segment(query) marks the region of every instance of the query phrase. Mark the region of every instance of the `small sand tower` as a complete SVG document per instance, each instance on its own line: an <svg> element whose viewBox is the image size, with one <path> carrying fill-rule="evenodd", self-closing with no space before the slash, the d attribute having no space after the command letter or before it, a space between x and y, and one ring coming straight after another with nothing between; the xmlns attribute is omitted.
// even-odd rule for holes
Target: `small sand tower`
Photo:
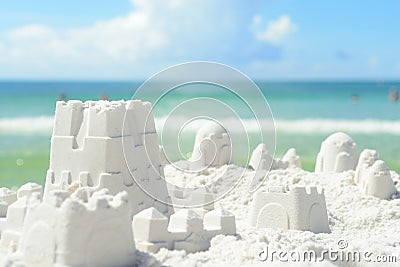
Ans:
<svg viewBox="0 0 400 267"><path fill-rule="evenodd" d="M265 144L261 143L254 150L252 154L249 162L249 166L255 170L268 170L273 167L272 166L274 162L273 158L269 153Z"/></svg>
<svg viewBox="0 0 400 267"><path fill-rule="evenodd" d="M382 160L377 160L368 170L364 178L364 182L363 191L365 194L374 196L383 199L389 199L397 191L395 187L392 179L389 170Z"/></svg>
<svg viewBox="0 0 400 267"><path fill-rule="evenodd" d="M297 155L296 150L295 148L290 148L282 158L283 163L284 162L288 162L289 167L292 167L301 168L301 160L299 156Z"/></svg>
<svg viewBox="0 0 400 267"><path fill-rule="evenodd" d="M231 156L232 152L231 147L231 141L227 132L221 125L213 121L209 121L200 128L197 133L194 146L193 153L190 159L190 170L198 170L202 169L206 167L218 167L227 164L231 161Z"/></svg>
<svg viewBox="0 0 400 267"><path fill-rule="evenodd" d="M365 181L364 176L367 175L368 170L378 159L379 161L379 155L377 151L376 150L368 149L364 149L361 153L359 157L359 160L356 169L356 171L354 179L355 184L363 188L364 186Z"/></svg>
<svg viewBox="0 0 400 267"><path fill-rule="evenodd" d="M342 172L348 170L354 170L356 166L358 157L357 156L357 149L356 144L352 138L348 135L342 132L338 132L331 135L325 140L322 142L320 151L318 154L316 163L315 172Z"/></svg>

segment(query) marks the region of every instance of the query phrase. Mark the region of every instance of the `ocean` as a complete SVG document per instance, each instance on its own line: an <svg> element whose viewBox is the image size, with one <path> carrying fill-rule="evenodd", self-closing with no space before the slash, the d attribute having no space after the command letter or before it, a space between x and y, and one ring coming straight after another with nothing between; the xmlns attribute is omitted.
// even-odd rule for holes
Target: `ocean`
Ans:
<svg viewBox="0 0 400 267"><path fill-rule="evenodd" d="M365 148L376 149L390 168L400 171L400 103L390 101L389 93L392 88L400 88L400 82L387 81L367 82L348 81L344 82L295 82L257 81L258 85L268 102L276 125L276 156L281 157L287 149L294 147L302 159L303 167L308 170L313 170L320 144L331 132L344 131L351 135L356 142L360 152ZM16 187L28 181L44 182L47 167L48 169L50 142L55 103L62 95L65 99L94 100L105 97L111 100L130 99L142 82L0 82L0 186ZM158 104L159 109L154 115L159 130L168 116L168 112L181 102L199 95L227 103L238 110L239 117L250 126L247 130L251 136L257 133L257 125L252 117L247 115L240 100L219 90L201 90L193 87L186 95L182 91L164 98ZM189 156L193 146L195 130L199 127L194 124L181 136L180 147L184 156ZM233 157L238 164L245 164L248 158L243 156ZM181 160L181 155L171 155L172 160ZM258 144L250 142L250 150ZM229 116L225 116L226 121L232 120ZM168 132L168 126L163 131Z"/></svg>

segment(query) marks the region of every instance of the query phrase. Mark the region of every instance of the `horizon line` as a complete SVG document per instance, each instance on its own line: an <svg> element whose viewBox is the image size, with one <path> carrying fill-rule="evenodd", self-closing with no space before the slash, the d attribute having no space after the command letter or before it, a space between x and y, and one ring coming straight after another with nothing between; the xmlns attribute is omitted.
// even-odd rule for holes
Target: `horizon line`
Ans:
<svg viewBox="0 0 400 267"><path fill-rule="evenodd" d="M306 82L328 82L335 83L348 82L352 83L361 82L372 83L370 82L379 83L396 82L396 83L400 82L400 78L381 79L363 78L306 78L302 79L302 78L293 79L263 78L256 79L250 78L255 82L285 82L289 83ZM0 83L106 83L110 82L115 83L131 83L129 82L142 83L148 79L141 79L137 78L133 79L102 79L104 78L96 79L47 79L0 79Z"/></svg>

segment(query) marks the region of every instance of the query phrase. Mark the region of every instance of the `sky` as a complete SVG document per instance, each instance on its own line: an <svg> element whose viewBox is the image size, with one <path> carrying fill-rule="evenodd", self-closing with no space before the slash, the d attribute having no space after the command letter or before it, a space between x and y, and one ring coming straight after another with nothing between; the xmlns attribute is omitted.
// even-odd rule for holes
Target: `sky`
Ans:
<svg viewBox="0 0 400 267"><path fill-rule="evenodd" d="M214 61L229 65L255 79L276 80L400 80L400 2L395 0L377 1L348 1L252 0L115 0L111 1L79 0L12 0L0 0L0 80L120 80L145 79L169 66L190 61Z"/></svg>

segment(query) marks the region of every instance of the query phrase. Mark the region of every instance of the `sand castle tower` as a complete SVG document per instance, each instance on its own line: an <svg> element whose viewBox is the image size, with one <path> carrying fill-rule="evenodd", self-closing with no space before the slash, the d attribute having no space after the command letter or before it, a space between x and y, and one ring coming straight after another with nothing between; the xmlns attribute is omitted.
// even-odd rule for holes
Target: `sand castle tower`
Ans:
<svg viewBox="0 0 400 267"><path fill-rule="evenodd" d="M231 141L229 136L226 130L219 124L213 121L209 121L202 126L197 132L193 151L191 157L189 161L191 170L200 170L206 167L218 167L230 163L232 154Z"/></svg>
<svg viewBox="0 0 400 267"><path fill-rule="evenodd" d="M57 102L51 147L50 166L46 176L45 194L53 190L66 189L79 186L86 186L98 188L107 188L111 194L116 194L122 191L128 192L130 207L130 212L132 216L138 212L149 207L155 206L163 213L169 213L167 206L155 201L145 193L142 189L158 190L157 195L158 199L164 201L169 198L165 182L163 178L163 167L160 161L160 150L150 103L134 100L130 101L88 101L84 103L80 101Z"/></svg>
<svg viewBox="0 0 400 267"><path fill-rule="evenodd" d="M282 158L282 161L287 162L288 162L289 167L294 167L301 168L301 160L299 156L297 155L296 150L295 148L290 148Z"/></svg>
<svg viewBox="0 0 400 267"><path fill-rule="evenodd" d="M357 149L356 144L352 138L348 135L342 132L338 132L331 135L325 140L322 142L320 151L318 154L316 162L315 172L342 172L348 170L354 170L356 166L358 157L357 156Z"/></svg>
<svg viewBox="0 0 400 267"><path fill-rule="evenodd" d="M379 155L376 150L368 149L364 149L360 155L355 174L354 179L355 184L358 185L362 192L368 195L372 195L379 198L384 199L389 199L397 191L394 185L394 183L388 168L382 160L379 160Z"/></svg>
<svg viewBox="0 0 400 267"><path fill-rule="evenodd" d="M268 170L272 167L274 160L272 156L270 155L266 145L262 143L261 142L254 150L251 156L249 163L249 165L252 169L257 170Z"/></svg>
<svg viewBox="0 0 400 267"><path fill-rule="evenodd" d="M363 178L364 180L362 189L365 194L374 196L383 199L388 199L397 192L390 174L389 170L382 160L376 160L373 164L367 171Z"/></svg>
<svg viewBox="0 0 400 267"><path fill-rule="evenodd" d="M379 155L377 151L376 150L368 149L364 149L361 153L359 157L359 160L356 169L354 180L355 183L363 189L364 185L365 179L362 178L366 175L367 175L368 170L378 159L379 161Z"/></svg>
<svg viewBox="0 0 400 267"><path fill-rule="evenodd" d="M281 228L285 230L292 229L296 230L311 231L315 233L330 232L327 214L325 199L323 191L319 191L316 187L294 187L290 189L284 186L271 187L257 191L253 199L249 216L251 226L259 228Z"/></svg>

